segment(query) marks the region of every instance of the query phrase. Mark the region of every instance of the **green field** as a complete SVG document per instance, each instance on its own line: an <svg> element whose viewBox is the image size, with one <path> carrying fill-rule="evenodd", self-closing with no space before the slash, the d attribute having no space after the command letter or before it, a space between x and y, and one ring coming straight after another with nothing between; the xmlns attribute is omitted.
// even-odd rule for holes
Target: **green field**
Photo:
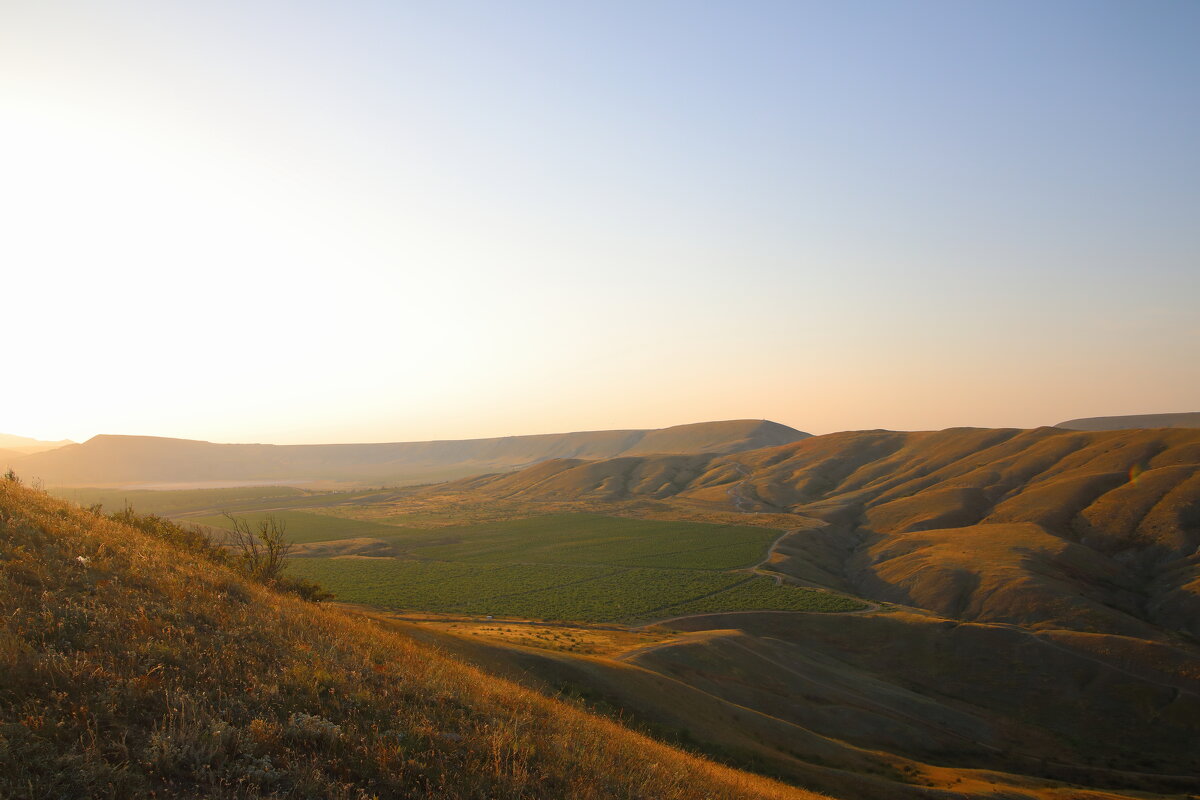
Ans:
<svg viewBox="0 0 1200 800"><path fill-rule="evenodd" d="M244 508L234 513L254 525L269 513L252 509L269 504L273 516L286 524L287 537L297 545L355 539L374 539L387 541L396 557L303 557L302 548L289 567L291 574L317 581L341 600L389 609L591 622L628 622L694 613L753 610L844 611L862 607L857 601L823 592L784 586L740 570L759 562L779 531L757 527L638 519L579 513L541 516L490 523L419 529L321 514L313 503L344 502L362 495L346 493L313 496L270 488L144 493L194 497L164 498L157 507L167 509L169 503ZM222 528L232 527L228 519L218 514L191 515L182 520ZM308 502L310 510L279 508Z"/></svg>
<svg viewBox="0 0 1200 800"><path fill-rule="evenodd" d="M50 494L86 507L100 503L107 512L118 511L130 505L138 513L149 513L195 521L195 515L226 511L253 513L263 509L312 508L338 505L379 495L379 490L361 490L337 492L315 492L288 486L263 486L257 487L164 490L85 488L60 488L47 490Z"/></svg>
<svg viewBox="0 0 1200 800"><path fill-rule="evenodd" d="M846 611L862 606L856 601L812 590L775 586L772 580L733 570L757 563L779 531L740 526L642 520L589 514L564 514L478 525L419 530L290 511L275 515L287 522L289 535L298 543L374 537L391 543L397 558L294 558L290 573L319 582L341 600L389 609L592 622L630 622L687 613L746 610ZM205 518L205 523L229 525L227 519Z"/></svg>
<svg viewBox="0 0 1200 800"><path fill-rule="evenodd" d="M771 610L794 611L843 612L862 609L866 605L852 598L827 592L791 586L777 586L772 578L759 576L714 595L671 606L663 612L663 616L674 616L731 611Z"/></svg>
<svg viewBox="0 0 1200 800"><path fill-rule="evenodd" d="M594 580L607 574L603 567L572 567L553 571L527 565L511 564L475 564L444 562L427 562L389 558L340 559L336 558L306 558L293 560L288 573L316 580L342 600L386 608L442 612L460 610L469 613L491 614L496 599L552 590L577 582Z"/></svg>
<svg viewBox="0 0 1200 800"><path fill-rule="evenodd" d="M249 521L252 526L269 514L286 525L286 535L288 540L298 544L356 538L378 538L387 539L404 534L404 530L383 524L334 517L294 510L282 510L269 512L234 513L236 517ZM180 519L184 524L193 523L228 529L232 528L230 521L221 514L190 516Z"/></svg>
<svg viewBox="0 0 1200 800"><path fill-rule="evenodd" d="M271 515L287 524L287 537L298 544L365 537L386 540L407 556L423 560L481 563L588 564L628 567L658 567L672 569L727 570L756 564L779 532L771 529L699 523L651 521L590 514L562 514L475 525L416 529L293 510L272 511ZM188 516L185 521L229 529L229 520L220 515ZM264 518L268 512L237 514L253 524Z"/></svg>
<svg viewBox="0 0 1200 800"><path fill-rule="evenodd" d="M211 489L165 490L130 490L91 488L63 488L47 490L53 495L85 507L100 504L109 512L121 510L128 505L141 513L152 513L166 516L180 514L195 510L218 509L269 504L311 501L311 493L291 487L267 486Z"/></svg>
<svg viewBox="0 0 1200 800"><path fill-rule="evenodd" d="M645 617L659 610L747 581L746 574L635 568L616 570L599 566L565 566L549 570L544 565L417 561L386 558L339 559L334 558L294 559L290 573L317 581L342 600L385 608L555 620L600 621L627 621Z"/></svg>
<svg viewBox="0 0 1200 800"><path fill-rule="evenodd" d="M724 570L748 566L756 563L779 532L770 529L699 523L653 521L588 514L563 514L468 526L446 527L428 531L413 531L391 538L402 548L421 558L482 563L595 564L629 567L659 567L669 569Z"/></svg>

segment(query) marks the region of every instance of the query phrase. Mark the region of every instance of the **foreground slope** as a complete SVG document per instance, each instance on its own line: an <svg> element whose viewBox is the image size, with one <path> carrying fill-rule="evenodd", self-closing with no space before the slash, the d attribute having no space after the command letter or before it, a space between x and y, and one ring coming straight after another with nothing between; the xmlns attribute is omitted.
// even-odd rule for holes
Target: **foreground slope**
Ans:
<svg viewBox="0 0 1200 800"><path fill-rule="evenodd" d="M447 633L427 625L419 632L490 670L550 690L574 691L621 710L624 716L722 756L793 779L836 797L869 800L1004 798L1011 800L1177 797L1200 788L1194 752L1200 703L1195 663L1164 647L1146 670L1114 639L1078 643L1066 635L1031 635L1018 628L977 625L895 610L851 615L752 613L698 615L666 623L679 632L672 640L628 652L617 659L486 641L482 636Z"/></svg>
<svg viewBox="0 0 1200 800"><path fill-rule="evenodd" d="M63 797L148 795L194 797L383 797L660 798L809 797L813 795L686 755L570 706L484 674L358 617L305 603L244 581L238 574L133 529L4 480L0 481L0 718L0 797Z"/></svg>
<svg viewBox="0 0 1200 800"><path fill-rule="evenodd" d="M54 485L89 486L131 485L140 483L163 484L265 482L415 483L524 467L550 458L604 459L627 454L732 453L795 441L809 435L766 420L731 420L648 430L601 431L465 440L368 444L299 445L231 444L141 436L96 436L84 443L25 457L14 462L20 474Z"/></svg>

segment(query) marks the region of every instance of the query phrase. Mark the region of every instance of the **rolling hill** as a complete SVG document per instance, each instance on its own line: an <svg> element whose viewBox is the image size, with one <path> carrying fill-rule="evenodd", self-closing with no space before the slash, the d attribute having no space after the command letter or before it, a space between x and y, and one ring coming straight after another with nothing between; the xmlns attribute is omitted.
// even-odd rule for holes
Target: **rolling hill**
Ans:
<svg viewBox="0 0 1200 800"><path fill-rule="evenodd" d="M1055 427L1074 430L1096 431L1109 430L1155 428L1200 428L1200 412L1189 412L1187 413L1173 413L1119 416L1084 418L1070 420L1056 424Z"/></svg>
<svg viewBox="0 0 1200 800"><path fill-rule="evenodd" d="M1076 800L1200 795L1200 628L1200 429L1094 431L967 429L925 432L861 431L826 435L735 453L622 454L608 459L557 458L517 470L408 489L250 498L290 518L318 551L334 534L352 537L308 558L331 557L344 572L377 568L405 541L427 544L440 565L452 548L466 561L486 561L501 544L524 562L552 554L568 527L593 518L537 516L541 556L511 532L529 530L531 516L579 512L760 527L765 568L782 584L833 589L874 602L847 613L696 609L620 634L649 641L617 656L532 648L402 619L383 623L547 696L574 695L662 738L835 797L871 800L996 797ZM595 569L585 550L552 556L555 563ZM673 567L699 554L681 539ZM660 527L626 519L628 531ZM461 603L465 589L439 585Z"/></svg>
<svg viewBox="0 0 1200 800"><path fill-rule="evenodd" d="M54 486L210 485L281 482L288 483L397 484L426 482L523 467L551 458L602 459L628 454L731 453L799 440L809 435L770 421L737 420L694 424L655 430L601 431L468 440L367 444L300 445L228 444L154 437L100 435L80 444L24 457L13 464L21 475Z"/></svg>
<svg viewBox="0 0 1200 800"><path fill-rule="evenodd" d="M688 755L572 706L493 677L362 618L274 592L188 548L0 479L0 776L0 797L114 797L147 796L237 798L296 796L316 798L422 797L435 798L810 798L810 793Z"/></svg>
<svg viewBox="0 0 1200 800"><path fill-rule="evenodd" d="M1200 430L1164 429L1086 432L1041 428L845 432L732 455L624 457L604 461L552 460L515 473L479 477L417 491L412 503L504 503L526 508L616 510L632 515L711 514L723 521L793 520L766 563L783 581L838 590L882 604L879 610L838 616L806 613L699 614L667 623L687 636L632 654L623 665L650 673L628 673L562 654L517 659L527 674L600 692L629 714L703 733L707 741L755 743L772 769L834 796L865 798L974 797L1117 797L1200 793L1200 761L1192 744L1200 737ZM516 658L469 643L458 646L483 665Z"/></svg>
<svg viewBox="0 0 1200 800"><path fill-rule="evenodd" d="M1035 624L1043 620L1058 626L1137 635L1156 624L1200 636L1200 430L1170 429L1088 432L1042 429L962 429L910 433L875 431L837 433L733 455L625 457L601 461L551 460L516 473L486 476L431 488L429 494L458 492L510 500L608 502L656 500L695 506L800 515L804 531L784 540L776 568L788 574L874 599L915 605L941 614L970 620Z"/></svg>

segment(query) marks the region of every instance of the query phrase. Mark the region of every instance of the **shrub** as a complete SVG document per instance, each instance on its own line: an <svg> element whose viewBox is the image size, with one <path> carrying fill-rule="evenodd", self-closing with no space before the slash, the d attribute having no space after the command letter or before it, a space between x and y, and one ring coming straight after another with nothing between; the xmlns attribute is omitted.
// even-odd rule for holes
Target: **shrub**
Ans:
<svg viewBox="0 0 1200 800"><path fill-rule="evenodd" d="M277 579L273 585L276 589L294 594L305 600L313 602L319 602L331 599L335 596L323 588L319 583L305 578L289 576Z"/></svg>
<svg viewBox="0 0 1200 800"><path fill-rule="evenodd" d="M270 515L258 523L257 530L251 528L250 523L227 512L223 515L232 523L233 527L230 537L231 544L238 553L243 568L252 578L274 586L281 580L292 545L286 536L286 522Z"/></svg>

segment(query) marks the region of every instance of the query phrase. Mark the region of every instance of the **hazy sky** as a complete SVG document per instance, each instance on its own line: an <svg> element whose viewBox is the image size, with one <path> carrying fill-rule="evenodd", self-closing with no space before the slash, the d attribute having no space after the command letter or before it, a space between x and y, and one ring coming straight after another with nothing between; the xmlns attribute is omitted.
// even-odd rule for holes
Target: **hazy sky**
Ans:
<svg viewBox="0 0 1200 800"><path fill-rule="evenodd" d="M814 433L874 427L1035 426L1077 416L1200 410L1200 9L1196 0L1054 0L554 2L140 2L0 0L0 318L5 336L0 431L53 439L113 432L275 443L453 438L767 417Z"/></svg>

